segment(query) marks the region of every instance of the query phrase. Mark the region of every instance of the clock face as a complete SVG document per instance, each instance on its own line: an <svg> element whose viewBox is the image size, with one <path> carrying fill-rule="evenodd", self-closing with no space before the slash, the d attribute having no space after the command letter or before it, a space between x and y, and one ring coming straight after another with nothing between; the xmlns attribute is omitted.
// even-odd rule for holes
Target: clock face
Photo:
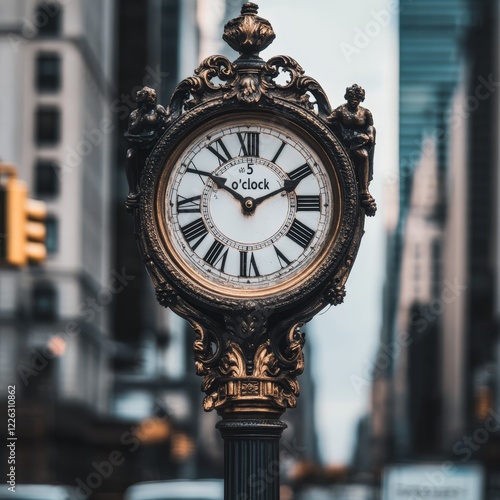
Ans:
<svg viewBox="0 0 500 500"><path fill-rule="evenodd" d="M162 203L165 227L177 262L191 274L194 270L197 280L207 280L209 284L224 288L262 291L302 278L324 252L329 241L334 237L340 214L340 195L335 189L335 177L333 169L313 147L314 142L306 135L271 120L229 118L185 141L175 158L167 181L158 196L163 197Z"/></svg>

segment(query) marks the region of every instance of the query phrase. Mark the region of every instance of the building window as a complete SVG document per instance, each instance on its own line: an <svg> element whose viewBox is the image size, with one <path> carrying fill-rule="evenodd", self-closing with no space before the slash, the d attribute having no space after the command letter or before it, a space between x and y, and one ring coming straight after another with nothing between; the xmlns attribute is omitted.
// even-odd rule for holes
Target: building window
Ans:
<svg viewBox="0 0 500 500"><path fill-rule="evenodd" d="M59 109L54 107L40 107L36 113L36 127L35 136L36 143L40 146L52 146L57 144L60 139L60 124L61 118Z"/></svg>
<svg viewBox="0 0 500 500"><path fill-rule="evenodd" d="M38 31L38 36L57 36L61 33L62 15L61 5L57 2L43 2L38 5L34 15L34 23Z"/></svg>
<svg viewBox="0 0 500 500"><path fill-rule="evenodd" d="M61 85L61 59L59 55L54 53L43 53L38 55L36 62L36 87L39 92L55 92L59 90Z"/></svg>
<svg viewBox="0 0 500 500"><path fill-rule="evenodd" d="M33 318L40 321L54 321L57 317L57 309L58 303L57 292L53 284L40 282L42 283L36 283L33 289L32 296L32 310Z"/></svg>
<svg viewBox="0 0 500 500"><path fill-rule="evenodd" d="M39 160L36 165L35 170L35 187L36 195L40 197L53 197L59 195L59 177L60 173L58 165L54 162L49 160Z"/></svg>
<svg viewBox="0 0 500 500"><path fill-rule="evenodd" d="M47 252L48 255L54 255L58 250L58 246L59 226L57 218L50 214L46 219L45 223L46 225L46 240L45 240Z"/></svg>

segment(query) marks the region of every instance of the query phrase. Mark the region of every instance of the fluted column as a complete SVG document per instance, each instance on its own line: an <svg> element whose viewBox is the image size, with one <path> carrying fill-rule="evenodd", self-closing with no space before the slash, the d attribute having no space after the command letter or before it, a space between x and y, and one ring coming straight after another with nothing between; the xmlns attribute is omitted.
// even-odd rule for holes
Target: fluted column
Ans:
<svg viewBox="0 0 500 500"><path fill-rule="evenodd" d="M278 419L236 419L232 420L223 420L216 424L224 440L224 446L225 500L279 500L280 473L279 452L279 441L286 424Z"/></svg>

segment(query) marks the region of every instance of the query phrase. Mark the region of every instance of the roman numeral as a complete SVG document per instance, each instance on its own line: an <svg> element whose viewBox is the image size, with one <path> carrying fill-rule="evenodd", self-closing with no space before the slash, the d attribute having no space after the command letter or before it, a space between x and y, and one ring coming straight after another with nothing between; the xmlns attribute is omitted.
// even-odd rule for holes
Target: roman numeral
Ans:
<svg viewBox="0 0 500 500"><path fill-rule="evenodd" d="M274 164L277 161L286 145L287 144L283 141L281 145L273 159L271 160Z"/></svg>
<svg viewBox="0 0 500 500"><path fill-rule="evenodd" d="M186 173L192 173L198 175L198 176L200 180L204 185L205 182L202 176L210 177L211 173L199 170L193 162L191 162L192 167L186 169Z"/></svg>
<svg viewBox="0 0 500 500"><path fill-rule="evenodd" d="M290 179L293 180L301 180L307 177L313 173L311 169L307 163L306 163L288 174Z"/></svg>
<svg viewBox="0 0 500 500"><path fill-rule="evenodd" d="M304 248L305 248L309 245L315 234L316 233L307 226L296 219L291 226L289 231L286 236L299 245Z"/></svg>
<svg viewBox="0 0 500 500"><path fill-rule="evenodd" d="M179 214L184 213L196 213L200 212L201 208L201 196L196 196L189 198L184 198L178 195L177 206L177 210Z"/></svg>
<svg viewBox="0 0 500 500"><path fill-rule="evenodd" d="M194 250L199 246L204 239L208 233L202 218L200 218L180 228L185 238L190 244L196 240L197 240L194 245L190 246Z"/></svg>
<svg viewBox="0 0 500 500"><path fill-rule="evenodd" d="M226 252L222 253L225 247L223 244L218 241L214 241L207 253L203 259L211 266L216 267L220 262L220 271L224 272L225 267L228 253L229 249L227 247Z"/></svg>
<svg viewBox="0 0 500 500"><path fill-rule="evenodd" d="M320 211L320 195L310 196L305 196L297 195L297 211Z"/></svg>
<svg viewBox="0 0 500 500"><path fill-rule="evenodd" d="M213 146L209 146L206 148L218 158L221 165L227 162L232 158L227 148L221 139L214 142L215 148Z"/></svg>
<svg viewBox="0 0 500 500"><path fill-rule="evenodd" d="M256 277L260 276L260 273L256 264L255 258L253 252L251 255L249 261L248 256L248 252L240 252L240 276L245 277L249 277L252 275L252 271Z"/></svg>
<svg viewBox="0 0 500 500"><path fill-rule="evenodd" d="M279 263L282 269L290 265L292 263L286 257L277 247L273 245L275 251L278 258Z"/></svg>
<svg viewBox="0 0 500 500"><path fill-rule="evenodd" d="M248 133L244 134L238 133L237 134L241 147L241 152L243 156L259 156L259 143L260 137L259 133Z"/></svg>

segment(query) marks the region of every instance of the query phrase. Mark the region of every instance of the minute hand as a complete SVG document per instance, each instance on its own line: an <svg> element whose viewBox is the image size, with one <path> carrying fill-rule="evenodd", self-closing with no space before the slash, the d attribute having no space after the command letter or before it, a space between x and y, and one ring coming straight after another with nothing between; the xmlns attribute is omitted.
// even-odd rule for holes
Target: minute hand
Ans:
<svg viewBox="0 0 500 500"><path fill-rule="evenodd" d="M267 199L276 195L284 191L288 193L292 192L297 186L300 182L301 178L296 180L285 180L284 182L284 186L255 200L253 204L258 205Z"/></svg>
<svg viewBox="0 0 500 500"><path fill-rule="evenodd" d="M244 200L244 197L234 190L226 186L227 179L213 175L212 173L207 172L188 168L186 171L190 173L194 173L196 174L205 176L209 178L216 184L218 188L223 189L230 193L233 197L243 204Z"/></svg>

